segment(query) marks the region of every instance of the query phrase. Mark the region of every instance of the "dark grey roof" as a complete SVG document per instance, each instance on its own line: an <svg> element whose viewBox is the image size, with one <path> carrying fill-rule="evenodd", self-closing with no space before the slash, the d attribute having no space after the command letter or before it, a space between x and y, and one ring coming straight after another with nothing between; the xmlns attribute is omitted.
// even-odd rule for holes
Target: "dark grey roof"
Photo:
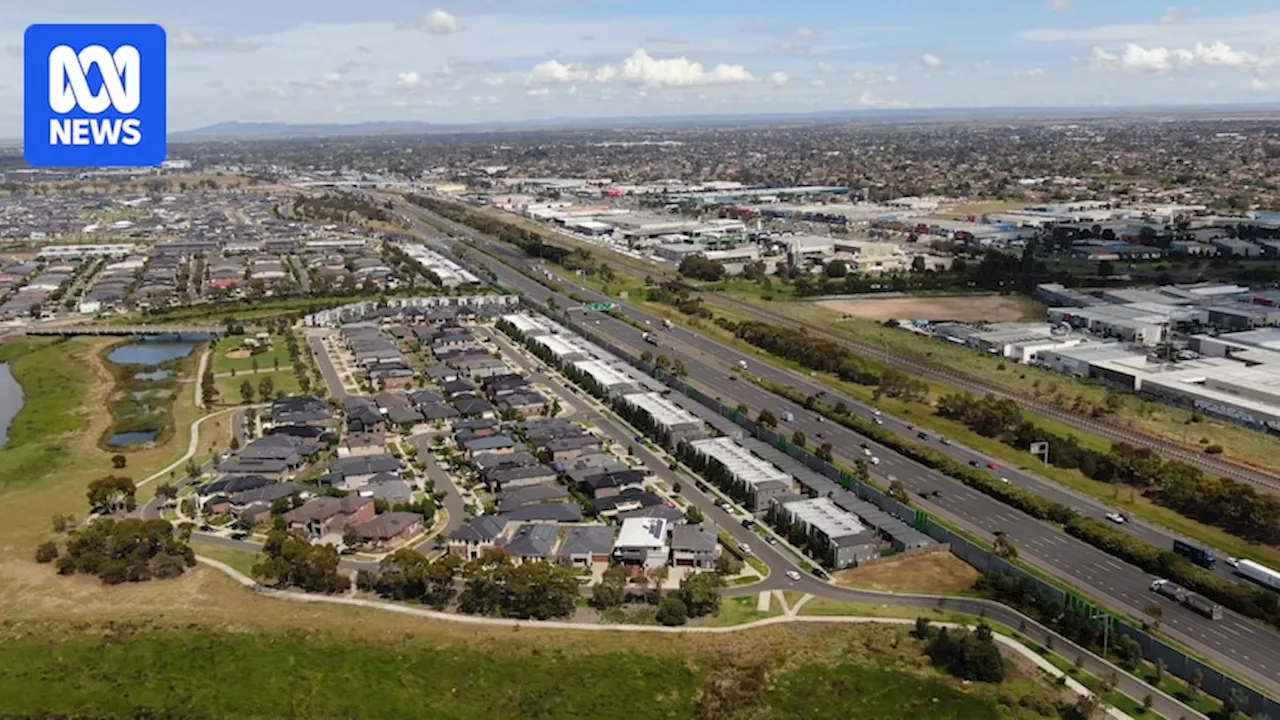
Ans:
<svg viewBox="0 0 1280 720"><path fill-rule="evenodd" d="M506 522L493 515L484 515L475 518L450 534L450 539L472 542L489 541L497 537L505 529Z"/></svg>
<svg viewBox="0 0 1280 720"><path fill-rule="evenodd" d="M640 507L649 507L665 505L663 499L650 491L628 488L613 496L594 500L593 505L598 512L607 512L621 507L632 506L638 503Z"/></svg>
<svg viewBox="0 0 1280 720"><path fill-rule="evenodd" d="M558 522L580 522L582 518L582 509L577 503L563 503L561 504L540 504L526 505L508 513L504 513L500 516L503 521L535 521Z"/></svg>
<svg viewBox="0 0 1280 720"><path fill-rule="evenodd" d="M258 503L265 503L269 504L282 497L288 497L304 490L304 486L297 483L286 482L267 485L254 489L230 495L232 505L243 506Z"/></svg>
<svg viewBox="0 0 1280 720"><path fill-rule="evenodd" d="M371 539L387 539L395 537L417 524L422 524L423 515L407 512L388 512L376 516L372 520L359 524L352 529L363 537Z"/></svg>
<svg viewBox="0 0 1280 720"><path fill-rule="evenodd" d="M225 474L252 474L256 473L277 474L290 468L290 463L284 460L276 459L249 459L235 458L223 462L218 466L219 471Z"/></svg>
<svg viewBox="0 0 1280 720"><path fill-rule="evenodd" d="M199 494L205 496L220 494L230 494L255 489L270 484L269 480L259 475L244 475L240 476L224 476L206 484L199 489Z"/></svg>
<svg viewBox="0 0 1280 720"><path fill-rule="evenodd" d="M470 439L463 442L463 447L469 451L502 449L515 446L516 442L506 435L499 435L480 437Z"/></svg>
<svg viewBox="0 0 1280 720"><path fill-rule="evenodd" d="M499 512L511 512L523 506L533 504L566 500L569 496L567 490L557 485L539 485L529 487L519 488L503 492L499 504Z"/></svg>
<svg viewBox="0 0 1280 720"><path fill-rule="evenodd" d="M421 411L413 407L403 406L396 406L387 410L386 415L387 419L392 423L399 425L405 423L415 424L423 421L424 417Z"/></svg>
<svg viewBox="0 0 1280 720"><path fill-rule="evenodd" d="M542 524L521 525L506 544L504 548L509 555L520 557L537 557L546 558L551 556L558 536L558 530L555 526Z"/></svg>
<svg viewBox="0 0 1280 720"><path fill-rule="evenodd" d="M398 472L401 466L399 460L393 456L385 454L359 457L338 458L332 461L329 468L331 474L340 475L344 477L359 475L373 474L385 472L392 473Z"/></svg>
<svg viewBox="0 0 1280 720"><path fill-rule="evenodd" d="M717 532L706 523L697 525L687 524L676 525L672 530L671 547L673 551L705 552L714 552L717 542Z"/></svg>
<svg viewBox="0 0 1280 720"><path fill-rule="evenodd" d="M559 556L564 557L576 555L588 555L611 554L615 538L613 529L607 526L599 525L585 525L572 528L567 535L558 552Z"/></svg>

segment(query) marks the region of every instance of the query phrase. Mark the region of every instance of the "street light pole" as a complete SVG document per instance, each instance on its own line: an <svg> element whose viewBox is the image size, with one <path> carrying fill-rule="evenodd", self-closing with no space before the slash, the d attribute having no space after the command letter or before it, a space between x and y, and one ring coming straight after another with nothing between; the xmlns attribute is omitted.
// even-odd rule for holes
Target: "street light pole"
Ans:
<svg viewBox="0 0 1280 720"><path fill-rule="evenodd" d="M1110 616L1105 613L1100 613L1091 617L1092 620L1102 619L1104 622L1104 633L1103 656L1105 662L1108 658L1108 644L1109 636Z"/></svg>

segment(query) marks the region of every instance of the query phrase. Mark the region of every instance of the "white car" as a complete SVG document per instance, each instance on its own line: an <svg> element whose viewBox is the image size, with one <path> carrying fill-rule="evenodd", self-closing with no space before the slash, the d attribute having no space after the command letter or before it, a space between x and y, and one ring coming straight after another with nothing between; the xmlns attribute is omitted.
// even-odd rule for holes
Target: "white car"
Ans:
<svg viewBox="0 0 1280 720"><path fill-rule="evenodd" d="M1239 559L1234 557L1228 557L1225 562L1231 567L1236 568L1239 564Z"/></svg>
<svg viewBox="0 0 1280 720"><path fill-rule="evenodd" d="M883 421L880 417L875 417L874 419L873 417L873 422L877 425L883 425Z"/></svg>
<svg viewBox="0 0 1280 720"><path fill-rule="evenodd" d="M874 416L878 416L877 417L881 415L881 412L877 409L876 409L872 411Z"/></svg>
<svg viewBox="0 0 1280 720"><path fill-rule="evenodd" d="M872 451L868 448L863 448L863 451L864 455L869 457L872 456Z"/></svg>
<svg viewBox="0 0 1280 720"><path fill-rule="evenodd" d="M1008 484L1010 483L1010 480L1006 477L1001 477L1000 479L1003 483Z"/></svg>
<svg viewBox="0 0 1280 720"><path fill-rule="evenodd" d="M748 555L753 553L752 552L750 547L747 543L743 543L739 545L739 550L744 554Z"/></svg>
<svg viewBox="0 0 1280 720"><path fill-rule="evenodd" d="M1121 514L1116 512L1107 513L1105 517L1110 521L1117 524L1122 524L1126 522L1126 518Z"/></svg>
<svg viewBox="0 0 1280 720"><path fill-rule="evenodd" d="M793 581L800 581L801 577L800 573L794 570L786 570L785 574L787 578Z"/></svg>
<svg viewBox="0 0 1280 720"><path fill-rule="evenodd" d="M880 460L877 456L872 456L870 459L871 464L874 465L878 465L880 464Z"/></svg>

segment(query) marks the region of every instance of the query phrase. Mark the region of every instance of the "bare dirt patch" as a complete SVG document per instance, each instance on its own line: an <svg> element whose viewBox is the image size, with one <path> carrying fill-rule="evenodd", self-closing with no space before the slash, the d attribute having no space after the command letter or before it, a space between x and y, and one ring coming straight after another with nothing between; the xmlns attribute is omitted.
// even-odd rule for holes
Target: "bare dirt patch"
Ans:
<svg viewBox="0 0 1280 720"><path fill-rule="evenodd" d="M225 358L233 360L238 360L249 359L252 355L251 351L246 349L239 349L235 350L232 350L225 353Z"/></svg>
<svg viewBox="0 0 1280 720"><path fill-rule="evenodd" d="M851 299L818 301L817 305L849 316L876 321L921 319L937 321L950 320L968 322L1015 322L1025 318L1028 308L1025 300L1016 296L989 295L985 296L945 296Z"/></svg>
<svg viewBox="0 0 1280 720"><path fill-rule="evenodd" d="M928 554L911 556L836 572L835 577L840 584L884 591L916 592L939 594L957 593L971 588L980 576L978 571L948 552L936 552Z"/></svg>

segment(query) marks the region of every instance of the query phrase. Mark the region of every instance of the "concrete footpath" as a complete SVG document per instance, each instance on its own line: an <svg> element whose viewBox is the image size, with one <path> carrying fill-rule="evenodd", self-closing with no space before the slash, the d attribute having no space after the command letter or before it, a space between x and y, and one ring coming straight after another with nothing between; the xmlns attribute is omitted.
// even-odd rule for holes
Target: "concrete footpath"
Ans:
<svg viewBox="0 0 1280 720"><path fill-rule="evenodd" d="M266 588L223 562L197 555L197 561L222 572L241 584L262 595L295 602L339 604L392 612L433 620L483 626L555 630L640 632L674 634L696 633L717 634L731 633L784 623L855 624L871 623L914 626L915 621L910 619L844 616L814 616L782 615L729 627L673 627L621 624L590 624L559 621L539 621L481 617L448 613L412 606L345 596L329 596ZM1066 674L1037 653L1012 638L996 633L996 641L1030 661L1055 680ZM1065 686L1079 696L1092 696L1092 692L1068 676ZM1107 715L1116 720L1131 720L1129 715L1108 706ZM952 628L971 627L957 623L931 622L931 626Z"/></svg>

